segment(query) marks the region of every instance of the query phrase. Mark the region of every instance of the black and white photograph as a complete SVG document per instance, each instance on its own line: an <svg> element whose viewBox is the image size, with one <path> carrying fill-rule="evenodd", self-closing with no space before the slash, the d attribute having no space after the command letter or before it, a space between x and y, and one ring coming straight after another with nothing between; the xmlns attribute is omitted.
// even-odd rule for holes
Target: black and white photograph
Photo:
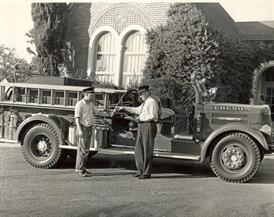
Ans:
<svg viewBox="0 0 274 217"><path fill-rule="evenodd" d="M84 0L58 1L48 0L0 0L0 217L274 217L274 0L203 0L197 1L169 0Z"/></svg>

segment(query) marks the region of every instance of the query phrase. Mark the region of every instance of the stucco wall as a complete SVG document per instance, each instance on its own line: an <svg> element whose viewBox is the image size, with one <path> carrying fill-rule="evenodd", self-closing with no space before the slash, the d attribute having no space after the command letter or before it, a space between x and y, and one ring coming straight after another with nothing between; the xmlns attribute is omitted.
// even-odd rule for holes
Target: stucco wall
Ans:
<svg viewBox="0 0 274 217"><path fill-rule="evenodd" d="M92 3L91 8L91 13L89 31L90 36L99 27L104 26L108 26L114 28L120 34L127 26L134 25L139 25L147 29L154 27L161 24L165 23L167 18L166 13L170 5L171 4L166 2L160 3L139 3L135 2L133 3L119 3L121 4L113 3L105 3L100 2L96 3Z"/></svg>

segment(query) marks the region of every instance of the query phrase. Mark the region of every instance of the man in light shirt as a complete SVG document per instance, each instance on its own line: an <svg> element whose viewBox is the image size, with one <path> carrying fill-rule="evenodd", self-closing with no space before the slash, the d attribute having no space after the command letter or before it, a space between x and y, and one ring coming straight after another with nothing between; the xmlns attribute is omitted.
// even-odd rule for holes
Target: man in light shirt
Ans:
<svg viewBox="0 0 274 217"><path fill-rule="evenodd" d="M159 113L159 107L158 103L155 99L150 96L149 86L140 86L138 89L138 93L142 101L141 105L137 107L119 107L119 110L124 110L131 113L137 114L139 115L137 119L138 123L138 129L137 138L135 146L135 160L137 169L137 173L134 176L140 179L147 179L151 177L151 174L153 159L154 141L156 136L157 130L157 124Z"/></svg>
<svg viewBox="0 0 274 217"><path fill-rule="evenodd" d="M84 97L78 102L77 103L75 107L75 119L77 131L78 138L76 164L75 168L75 172L81 176L85 177L90 175L91 173L87 171L85 167L87 160L89 152L90 145L92 133L92 127L94 124L94 119L97 114L98 116L98 111L94 104L93 105L94 97L94 89L95 88L91 87L83 90L83 93Z"/></svg>

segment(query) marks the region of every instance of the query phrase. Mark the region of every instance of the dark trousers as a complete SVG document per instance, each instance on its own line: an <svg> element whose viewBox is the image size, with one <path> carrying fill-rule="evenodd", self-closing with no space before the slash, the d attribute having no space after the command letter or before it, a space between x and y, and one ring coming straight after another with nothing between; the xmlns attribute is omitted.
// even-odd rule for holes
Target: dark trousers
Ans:
<svg viewBox="0 0 274 217"><path fill-rule="evenodd" d="M77 171L81 171L85 169L85 167L88 157L90 145L92 133L92 127L88 127L82 126L81 125L83 133L83 137L78 137L77 152L76 163L75 170Z"/></svg>
<svg viewBox="0 0 274 217"><path fill-rule="evenodd" d="M153 158L154 142L156 136L157 130L157 126L155 122L144 122L138 124L138 129L137 138L135 146L135 160L138 174L149 175L151 175L151 171L153 162Z"/></svg>

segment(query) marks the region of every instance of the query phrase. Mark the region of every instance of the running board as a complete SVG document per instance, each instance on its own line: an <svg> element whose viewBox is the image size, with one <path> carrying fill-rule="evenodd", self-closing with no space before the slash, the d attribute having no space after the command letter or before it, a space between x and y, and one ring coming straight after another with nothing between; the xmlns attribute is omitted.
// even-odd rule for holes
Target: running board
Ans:
<svg viewBox="0 0 274 217"><path fill-rule="evenodd" d="M105 149L101 149L100 148L99 153L106 154L119 155L123 154L127 154L134 155L134 150L129 150L131 149L127 150L120 150L109 148Z"/></svg>
<svg viewBox="0 0 274 217"><path fill-rule="evenodd" d="M192 155L182 154L172 153L164 152L160 152L154 151L154 157L176 159L189 160L200 161L200 156ZM134 156L134 150L129 148L130 149L123 149L125 150L114 148L110 148L106 149L100 149L99 153L110 154L133 154Z"/></svg>
<svg viewBox="0 0 274 217"><path fill-rule="evenodd" d="M176 159L189 160L200 161L200 156L198 155L184 154L172 153L168 152L164 152L154 151L154 157ZM102 148L95 150L98 151L99 153L106 154L119 155L123 154L127 154L134 155L134 147L127 147L116 145L113 147L102 149ZM75 146L65 146L63 145L59 148L72 149L76 150L78 148Z"/></svg>
<svg viewBox="0 0 274 217"><path fill-rule="evenodd" d="M180 159L185 160L191 160L200 161L200 156L192 155L183 154L171 153L163 153L155 152L154 155L155 157L166 158Z"/></svg>
<svg viewBox="0 0 274 217"><path fill-rule="evenodd" d="M0 143L9 143L16 144L20 144L20 141L9 139L0 138Z"/></svg>
<svg viewBox="0 0 274 217"><path fill-rule="evenodd" d="M184 135L176 134L175 136L174 134L174 139L188 140L193 140L193 135Z"/></svg>
<svg viewBox="0 0 274 217"><path fill-rule="evenodd" d="M58 146L62 149L64 149L77 150L77 146L69 145L60 145Z"/></svg>

